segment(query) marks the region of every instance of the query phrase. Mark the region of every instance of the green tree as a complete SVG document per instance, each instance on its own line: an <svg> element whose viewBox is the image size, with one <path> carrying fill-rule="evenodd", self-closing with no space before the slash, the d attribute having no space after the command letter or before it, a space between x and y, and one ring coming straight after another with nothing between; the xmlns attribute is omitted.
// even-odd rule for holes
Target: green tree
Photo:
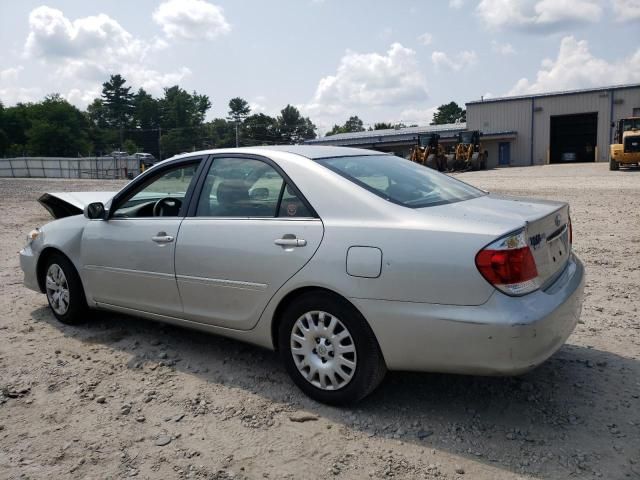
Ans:
<svg viewBox="0 0 640 480"><path fill-rule="evenodd" d="M452 101L451 103L441 105L434 114L430 125L435 125L448 124L466 121L466 110L461 108L457 103Z"/></svg>
<svg viewBox="0 0 640 480"><path fill-rule="evenodd" d="M365 131L362 120L357 116L352 116L345 122L344 127L345 131L350 133L353 132L360 132Z"/></svg>
<svg viewBox="0 0 640 480"><path fill-rule="evenodd" d="M240 97L235 97L230 100L228 105L229 107L229 111L228 113L230 117L236 120L236 121L249 115L251 109L247 101Z"/></svg>
<svg viewBox="0 0 640 480"><path fill-rule="evenodd" d="M277 119L262 113L249 115L243 122L242 135L242 145L257 145L272 144L277 142L278 132L278 123Z"/></svg>
<svg viewBox="0 0 640 480"><path fill-rule="evenodd" d="M72 156L87 155L91 149L87 134L88 127L85 114L70 104L58 94L46 96L44 101L30 106L31 126L27 132L27 149L29 154L39 156Z"/></svg>
<svg viewBox="0 0 640 480"><path fill-rule="evenodd" d="M348 133L365 131L362 120L357 116L352 116L341 126L336 124L326 135L327 136L343 133Z"/></svg>
<svg viewBox="0 0 640 480"><path fill-rule="evenodd" d="M376 130L391 129L395 127L390 123L381 122L379 123L375 123L373 127L373 130Z"/></svg>
<svg viewBox="0 0 640 480"><path fill-rule="evenodd" d="M137 153L140 149L132 139L128 139L124 141L123 146L124 151L125 151L130 155L134 155L132 154Z"/></svg>
<svg viewBox="0 0 640 480"><path fill-rule="evenodd" d="M195 92L191 94L178 86L174 86L169 88L165 88L164 97L159 101L161 116L161 124L162 128L183 128L196 127L202 125L207 112L211 107L211 103L209 99L206 95L200 95Z"/></svg>
<svg viewBox="0 0 640 480"><path fill-rule="evenodd" d="M0 155L4 156L5 152L6 152L9 146L9 139L7 135L4 130L4 106L0 100Z"/></svg>
<svg viewBox="0 0 640 480"><path fill-rule="evenodd" d="M26 104L18 103L17 105L10 107L4 109L3 118L3 129L8 138L8 145L5 153L10 156L26 155L27 132L31 126L31 122L30 111L33 104Z"/></svg>
<svg viewBox="0 0 640 480"><path fill-rule="evenodd" d="M160 116L160 125L164 131L161 140L163 158L165 158L174 154L193 150L204 146L203 142L206 137L206 130L203 125L206 113L212 105L207 95L200 95L195 92L191 94L177 85L165 89L163 98L159 100Z"/></svg>
<svg viewBox="0 0 640 480"><path fill-rule="evenodd" d="M212 148L226 148L235 146L235 127L234 122L230 122L225 119L217 118L206 124L206 135L207 141Z"/></svg>
<svg viewBox="0 0 640 480"><path fill-rule="evenodd" d="M146 129L156 129L160 124L160 113L159 102L148 93L144 89L140 88L133 98L133 103L134 107L133 114L134 123L137 128Z"/></svg>
<svg viewBox="0 0 640 480"><path fill-rule="evenodd" d="M277 119L279 136L281 141L287 144L293 144L300 143L304 140L311 139L316 137L316 127L308 117L303 117L297 108L291 105L286 105L281 111Z"/></svg>
<svg viewBox="0 0 640 480"><path fill-rule="evenodd" d="M101 100L105 110L105 119L108 125L112 127L122 129L127 127L131 120L134 109L134 96L130 91L132 87L125 87L126 80L120 75L111 75L109 80L103 84Z"/></svg>
<svg viewBox="0 0 640 480"><path fill-rule="evenodd" d="M92 103L88 105L87 110L87 114L90 121L95 127L100 128L108 128L109 125L107 117L108 113L106 108L102 99L96 98Z"/></svg>

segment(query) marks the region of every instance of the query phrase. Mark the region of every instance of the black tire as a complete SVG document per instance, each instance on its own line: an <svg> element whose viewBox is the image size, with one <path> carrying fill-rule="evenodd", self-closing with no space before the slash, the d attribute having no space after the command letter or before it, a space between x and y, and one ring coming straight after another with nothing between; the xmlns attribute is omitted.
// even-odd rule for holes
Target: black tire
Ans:
<svg viewBox="0 0 640 480"><path fill-rule="evenodd" d="M610 159L609 163L609 167L610 171L614 171L619 170L619 163L612 159Z"/></svg>
<svg viewBox="0 0 640 480"><path fill-rule="evenodd" d="M85 321L88 308L82 284L78 274L75 268L68 258L61 254L57 253L47 258L45 266L42 272L42 284L45 288L45 293L53 315L61 322L65 324L74 325L81 323ZM48 293L47 282L47 276L52 265L57 265L63 271L68 289L68 306L64 312L57 312L52 303L51 297Z"/></svg>
<svg viewBox="0 0 640 480"><path fill-rule="evenodd" d="M319 291L306 293L297 298L287 306L283 313L278 333L278 341L279 351L288 373L296 385L307 395L313 399L320 402L333 405L340 405L354 403L369 395L382 381L386 373L386 366L376 338L363 316L350 304L345 300L337 295ZM354 342L357 358L355 372L350 380L346 385L335 390L324 390L315 386L302 375L295 363L291 350L291 334L297 321L306 313L312 311L323 311L338 318L346 328Z"/></svg>

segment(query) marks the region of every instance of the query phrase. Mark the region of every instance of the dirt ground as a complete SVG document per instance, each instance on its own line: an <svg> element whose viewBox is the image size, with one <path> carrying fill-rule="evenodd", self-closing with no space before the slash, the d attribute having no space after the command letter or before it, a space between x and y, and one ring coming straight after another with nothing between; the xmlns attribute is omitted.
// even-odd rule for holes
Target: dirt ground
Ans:
<svg viewBox="0 0 640 480"><path fill-rule="evenodd" d="M289 478L384 478L493 479L640 478L640 171L609 172L605 164L516 168L462 174L462 179L490 191L570 201L574 228L574 249L587 265L586 301L580 323L566 346L537 370L518 378L491 378L430 374L390 373L379 390L354 408L333 408L310 401L292 385L274 353L232 341L120 315L95 313L86 325L71 328L55 322L44 296L24 289L17 254L29 230L48 221L48 213L34 201L44 191L117 189L122 183L102 181L0 180L0 478L194 478L198 479Z"/></svg>

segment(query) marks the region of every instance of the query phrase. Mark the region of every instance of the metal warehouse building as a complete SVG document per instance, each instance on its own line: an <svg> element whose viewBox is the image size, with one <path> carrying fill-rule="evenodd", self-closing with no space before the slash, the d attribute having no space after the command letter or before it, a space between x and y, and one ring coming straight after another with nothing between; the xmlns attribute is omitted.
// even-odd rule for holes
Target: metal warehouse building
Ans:
<svg viewBox="0 0 640 480"><path fill-rule="evenodd" d="M609 145L613 139L614 129L610 124L621 118L640 115L640 84L634 84L524 96L487 99L467 103L467 123L343 134L312 140L307 143L363 147L394 152L405 157L416 142L418 134L436 130L446 145L452 143L456 134L465 129L482 131L482 146L489 154L488 167L503 166L520 166L550 163L608 161Z"/></svg>

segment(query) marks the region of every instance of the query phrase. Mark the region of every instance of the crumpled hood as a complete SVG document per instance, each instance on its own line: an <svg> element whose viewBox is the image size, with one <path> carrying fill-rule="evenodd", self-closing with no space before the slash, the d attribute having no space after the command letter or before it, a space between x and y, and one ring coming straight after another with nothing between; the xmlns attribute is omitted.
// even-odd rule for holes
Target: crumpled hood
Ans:
<svg viewBox="0 0 640 480"><path fill-rule="evenodd" d="M56 219L74 215L82 214L85 206L93 202L101 202L105 204L114 197L117 192L97 192L53 192L43 194L38 200L41 205Z"/></svg>

